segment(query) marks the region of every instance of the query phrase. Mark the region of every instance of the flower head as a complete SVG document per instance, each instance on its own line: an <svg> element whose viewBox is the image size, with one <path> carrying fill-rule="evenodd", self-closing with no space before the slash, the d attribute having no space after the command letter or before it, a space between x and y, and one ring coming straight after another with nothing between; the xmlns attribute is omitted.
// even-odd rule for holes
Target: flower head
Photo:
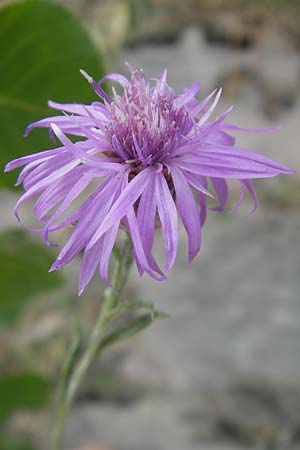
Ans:
<svg viewBox="0 0 300 450"><path fill-rule="evenodd" d="M6 171L25 165L18 178L17 184L23 183L25 192L17 203L15 210L17 219L19 206L30 198L38 196L33 209L43 228L34 231L42 232L46 243L50 244L48 234L72 224L76 224L70 236L50 270L59 269L77 256L79 252L84 251L79 282L79 293L83 291L98 267L101 276L107 283L109 262L118 231L121 225L127 229L132 238L135 260L140 274L147 273L156 279L163 279L174 263L178 244L178 215L182 221L188 236L188 253L190 262L199 251L201 243L201 229L205 221L207 208L206 199L213 196L208 190L209 178L219 201L219 205L215 210L222 211L225 207L228 197L227 179L238 179L241 184L241 197L234 209L238 208L243 200L245 189L250 192L256 209L257 199L250 179L272 177L282 173L293 173L291 169L261 155L235 146L235 138L228 133L234 131L266 131L261 129L251 130L242 129L226 122L232 107L213 120L209 120L221 95L221 89L216 90L199 103L195 97L199 90L198 82L178 96L167 83L165 70L157 80L149 81L141 70L128 66L131 73L130 80L119 74L109 74L96 83L86 72L82 72L102 101L96 101L89 105L48 103L52 108L64 111L61 115L43 119L30 125L27 132L36 127L48 127L51 135L56 137L61 143L59 147L37 153L17 159L7 164ZM161 270L151 253L157 224L161 227L166 253L165 271ZM122 93L117 93L113 87L111 97L100 87L106 79L120 84ZM91 184L93 192L70 212L70 208ZM67 135L77 136L76 142L71 141Z"/></svg>

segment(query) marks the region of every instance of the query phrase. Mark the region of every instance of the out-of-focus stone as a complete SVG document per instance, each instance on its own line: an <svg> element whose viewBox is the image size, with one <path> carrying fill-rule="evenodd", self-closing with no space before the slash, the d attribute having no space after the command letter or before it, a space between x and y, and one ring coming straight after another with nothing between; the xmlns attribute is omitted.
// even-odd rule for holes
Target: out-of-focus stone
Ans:
<svg viewBox="0 0 300 450"><path fill-rule="evenodd" d="M13 436L16 440L19 439L26 442L29 448L36 448L44 450L46 446L42 444L45 440L45 432L46 432L49 419L47 412L45 410L31 411L27 411L23 410L15 413L11 416L6 425L6 430L9 435ZM1 450L7 450L2 448L1 448Z"/></svg>
<svg viewBox="0 0 300 450"><path fill-rule="evenodd" d="M111 36L110 24L114 19L114 15L121 3L125 6L131 4L130 10L133 12L134 20L131 24L134 28L131 38L131 43L147 42L173 43L179 31L186 25L193 25L197 26L207 24L208 33L211 39L220 42L225 42L229 45L247 47L251 45L256 38L256 31L262 24L273 22L276 26L287 31L296 45L300 46L299 21L299 2L271 2L259 0L244 2L241 9L240 1L217 0L154 0L104 0L58 0L79 15L89 27L93 34L95 30L106 30L102 37L108 41Z"/></svg>
<svg viewBox="0 0 300 450"><path fill-rule="evenodd" d="M83 447L82 447L74 449L75 450L112 450L111 448L105 447L101 447L97 446L99 447L91 446L85 446Z"/></svg>
<svg viewBox="0 0 300 450"><path fill-rule="evenodd" d="M298 99L300 87L300 61L299 56L295 51L289 38L283 34L278 37L278 32L270 30L266 30L260 40L260 46L257 52L257 64L265 100L264 109L268 116L274 117L283 111L290 108L295 105Z"/></svg>
<svg viewBox="0 0 300 450"><path fill-rule="evenodd" d="M180 30L185 23L184 19L184 15L181 14L179 1L175 0L153 0L143 2L137 1L133 1L135 18L132 31L129 37L129 46L134 47L147 44L148 45L170 45L176 43L179 36Z"/></svg>
<svg viewBox="0 0 300 450"><path fill-rule="evenodd" d="M256 35L253 26L244 23L240 15L233 13L223 13L210 18L205 25L205 34L207 41L211 44L216 44L229 46L235 48L249 49L255 44Z"/></svg>

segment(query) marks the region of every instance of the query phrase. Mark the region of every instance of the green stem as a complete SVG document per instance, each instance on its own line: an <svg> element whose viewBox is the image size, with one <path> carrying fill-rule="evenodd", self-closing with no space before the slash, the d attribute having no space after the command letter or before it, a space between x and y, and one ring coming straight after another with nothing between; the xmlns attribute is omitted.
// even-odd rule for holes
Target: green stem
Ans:
<svg viewBox="0 0 300 450"><path fill-rule="evenodd" d="M116 249L115 254L115 262L112 275L112 284L113 288L107 287L104 293L104 300L93 330L85 350L80 358L68 380L62 380L62 386L66 386L63 393L60 397L52 439L52 450L61 450L62 433L65 419L70 409L77 392L84 377L88 369L101 348L101 343L107 332L107 328L111 321L115 316L115 311L118 305L118 301L126 283L131 265L132 261L132 250L130 238L126 236L126 241L121 249ZM70 359L73 364L73 356L70 354Z"/></svg>

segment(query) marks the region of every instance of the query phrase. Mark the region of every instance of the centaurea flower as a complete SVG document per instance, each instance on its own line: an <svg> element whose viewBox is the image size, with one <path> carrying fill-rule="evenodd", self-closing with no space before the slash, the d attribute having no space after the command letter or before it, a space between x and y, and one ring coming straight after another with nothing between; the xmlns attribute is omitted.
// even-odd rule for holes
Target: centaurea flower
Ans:
<svg viewBox="0 0 300 450"><path fill-rule="evenodd" d="M165 70L158 79L150 82L142 71L128 65L131 75L129 80L121 74L109 74L96 83L86 72L82 72L102 101L96 101L88 105L72 103L68 104L48 103L51 107L65 114L43 119L30 125L26 133L37 127L48 127L51 135L56 136L61 143L59 147L19 158L7 164L6 171L25 165L18 178L17 184L23 183L25 192L16 204L15 213L19 221L18 208L26 201L37 195L34 210L39 221L44 224L42 228L34 231L42 232L46 243L50 245L48 234L72 224L76 225L50 270L60 269L84 250L79 281L79 294L83 291L98 267L101 278L109 283L108 271L111 254L120 226L125 227L131 236L134 250L134 258L140 274L146 273L158 280L163 279L174 263L178 245L178 215L182 221L188 237L188 260L192 260L199 251L201 243L201 229L206 219L207 197L213 196L208 189L209 179L219 200L218 212L224 210L228 197L227 179L238 179L241 185L241 196L234 210L241 205L246 189L251 195L256 209L257 197L251 179L272 177L281 173L290 174L293 170L266 157L236 146L235 139L229 132L240 131L266 131L261 129L248 130L226 123L231 108L213 120L209 120L221 95L221 89L216 90L199 103L195 97L200 88L197 82L178 96L167 83ZM158 266L152 252L156 226L161 227L166 253L166 259L164 271ZM96 185L92 193L65 217L67 211L92 182ZM121 85L122 93L117 93L113 87L111 97L100 87L106 79ZM67 135L77 136L77 141L73 143Z"/></svg>

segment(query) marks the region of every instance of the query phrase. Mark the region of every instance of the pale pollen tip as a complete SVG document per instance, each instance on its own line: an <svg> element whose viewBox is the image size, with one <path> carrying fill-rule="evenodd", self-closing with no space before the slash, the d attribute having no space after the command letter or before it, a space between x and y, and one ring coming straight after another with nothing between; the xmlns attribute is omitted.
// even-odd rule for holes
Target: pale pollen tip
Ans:
<svg viewBox="0 0 300 450"><path fill-rule="evenodd" d="M85 70L81 69L80 68L80 72L83 76L89 83L93 83L93 79Z"/></svg>

